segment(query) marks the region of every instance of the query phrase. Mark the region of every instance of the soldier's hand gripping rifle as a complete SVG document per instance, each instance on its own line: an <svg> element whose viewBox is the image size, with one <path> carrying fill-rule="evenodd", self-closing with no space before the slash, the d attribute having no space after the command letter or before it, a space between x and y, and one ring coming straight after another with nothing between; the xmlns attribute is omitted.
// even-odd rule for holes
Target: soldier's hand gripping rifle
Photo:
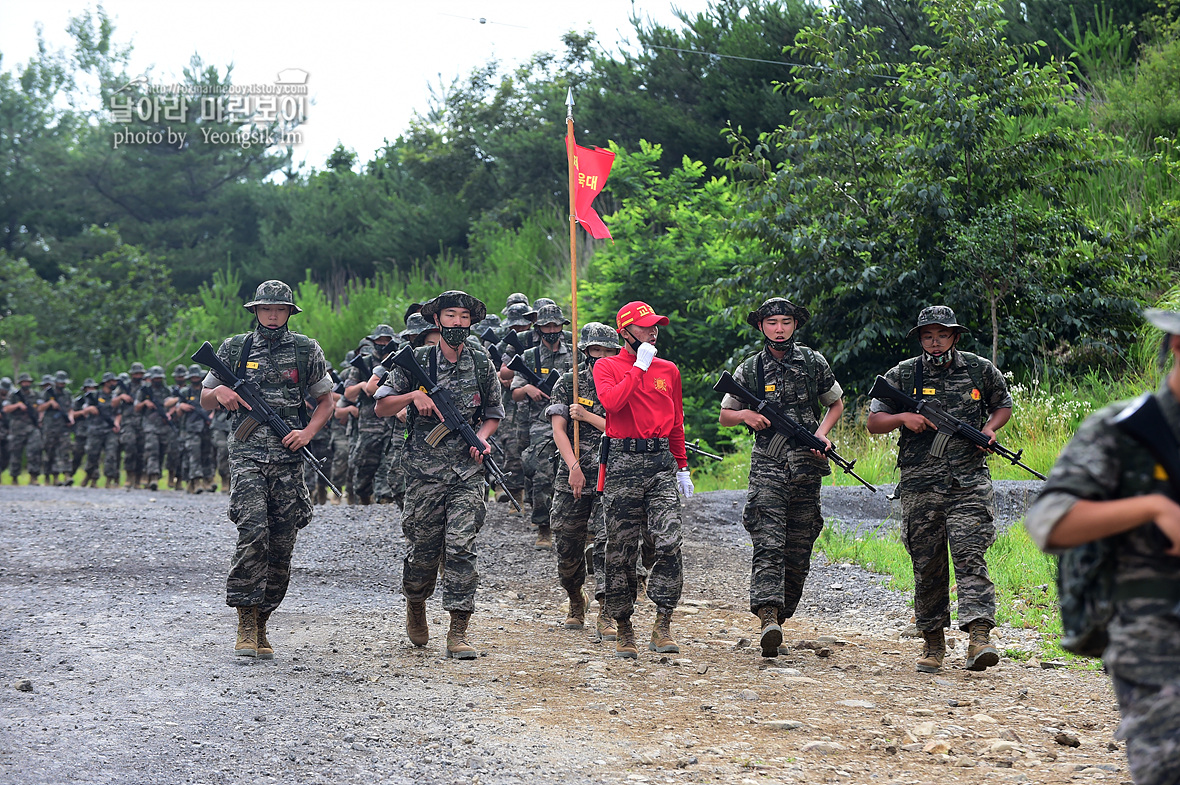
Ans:
<svg viewBox="0 0 1180 785"><path fill-rule="evenodd" d="M414 384L420 386L430 398L441 421L425 438L428 445L435 447L452 432L457 432L469 447L475 448L483 457L483 465L490 484L505 489L506 476L489 454L484 454L489 448L461 414L450 390L431 379L415 358L413 348L407 344L391 358L392 362L409 373ZM512 506L519 512L524 511L512 493L508 493Z"/></svg>
<svg viewBox="0 0 1180 785"><path fill-rule="evenodd" d="M211 369L215 375L225 383L250 407L246 412L248 418L235 433L235 439L245 439L260 425L264 425L270 428L281 440L294 430L267 404L258 387L247 379L237 377L234 373L216 354L209 342L205 342L192 356L192 360ZM327 459L322 462L305 446L298 451L306 461L310 462L317 473L338 498L343 494L331 481L323 466Z"/></svg>
<svg viewBox="0 0 1180 785"><path fill-rule="evenodd" d="M699 447L699 439L691 443L686 441L685 446L687 451L718 461L724 461L723 456L711 453L704 450Z"/></svg>
<svg viewBox="0 0 1180 785"><path fill-rule="evenodd" d="M97 409L100 416L113 432L115 429L115 424L113 419L102 412L98 405L98 391L91 391L86 393L82 396L84 408L92 406Z"/></svg>
<svg viewBox="0 0 1180 785"><path fill-rule="evenodd" d="M768 449L772 454L778 454L786 442L798 447L813 450L821 453L833 463L874 493L878 490L854 472L855 460L850 461L838 455L834 445L829 446L791 417L781 412L772 403L761 398L737 382L729 372L723 372L713 389L718 392L727 393L738 399L769 420L775 433L770 442Z"/></svg>
<svg viewBox="0 0 1180 785"><path fill-rule="evenodd" d="M945 411L938 402L930 399L915 399L894 386L881 376L877 376L869 395L873 398L888 401L900 409L922 415L935 426L937 432L929 453L935 457L942 457L951 436L958 436L983 449L1001 456L1013 464L1021 467L1040 479L1045 481L1046 477L1021 461L1023 450L1013 451L992 440L977 428L956 418Z"/></svg>
<svg viewBox="0 0 1180 785"><path fill-rule="evenodd" d="M526 381L541 390L546 396L550 396L553 388L561 374L551 369L544 379L526 364L522 355L516 355L509 364L508 368L522 375Z"/></svg>

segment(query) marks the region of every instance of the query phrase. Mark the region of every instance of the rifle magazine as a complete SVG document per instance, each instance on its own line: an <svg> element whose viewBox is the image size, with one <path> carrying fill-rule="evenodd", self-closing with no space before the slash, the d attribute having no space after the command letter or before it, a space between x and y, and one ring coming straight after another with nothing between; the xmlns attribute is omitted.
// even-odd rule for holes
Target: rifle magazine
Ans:
<svg viewBox="0 0 1180 785"><path fill-rule="evenodd" d="M939 431L935 437L929 453L932 457L941 458L945 455L946 448L950 438L950 433L943 431Z"/></svg>
<svg viewBox="0 0 1180 785"><path fill-rule="evenodd" d="M432 447L437 447L444 438L452 432L445 423L441 423L435 426L425 438L425 441Z"/></svg>
<svg viewBox="0 0 1180 785"><path fill-rule="evenodd" d="M239 441L246 441L261 424L251 417L247 417L234 432L234 438Z"/></svg>

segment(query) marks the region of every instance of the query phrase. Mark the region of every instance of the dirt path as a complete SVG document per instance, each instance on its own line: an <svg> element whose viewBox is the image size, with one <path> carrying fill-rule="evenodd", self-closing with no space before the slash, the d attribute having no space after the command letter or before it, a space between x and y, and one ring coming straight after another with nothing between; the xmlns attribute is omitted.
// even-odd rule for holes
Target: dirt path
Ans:
<svg viewBox="0 0 1180 785"><path fill-rule="evenodd" d="M233 614L223 604L224 573L234 539L224 496L5 486L0 491L0 782L190 783L286 782L290 783L777 782L891 783L1129 781L1121 744L1111 745L1118 711L1101 672L1030 668L1008 660L981 675L962 670L965 641L959 632L947 669L933 677L912 669L919 642L899 636L911 616L905 600L859 569L816 561L800 612L786 632L787 642L813 641L831 653L796 648L791 656L768 662L742 639L756 639L756 619L745 609L749 548L728 497L700 500L686 518L686 591L674 628L682 653L671 658L643 652L635 663L614 659L612 646L561 628L564 610L552 554L534 552L524 522L495 504L480 542L481 586L472 637L484 656L473 662L446 661L437 635L423 651L406 641L399 585L403 544L395 508L320 508L297 546L291 593L272 620L277 656L271 663L232 657ZM1003 647L1034 647L1026 634L1000 629ZM637 611L637 630L646 635L654 611L646 600ZM434 633L444 631L444 615L436 600L427 605ZM1077 739L1077 748L1055 742L1060 733ZM32 692L15 689L18 679L31 680Z"/></svg>

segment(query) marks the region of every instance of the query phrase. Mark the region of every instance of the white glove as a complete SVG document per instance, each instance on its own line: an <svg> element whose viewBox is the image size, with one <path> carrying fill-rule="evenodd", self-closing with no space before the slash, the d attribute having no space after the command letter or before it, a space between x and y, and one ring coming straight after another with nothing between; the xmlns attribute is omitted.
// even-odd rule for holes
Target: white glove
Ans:
<svg viewBox="0 0 1180 785"><path fill-rule="evenodd" d="M648 370L657 352L655 345L646 342L639 345L637 352L637 357L634 365L644 371Z"/></svg>
<svg viewBox="0 0 1180 785"><path fill-rule="evenodd" d="M685 469L676 472L676 476L679 492L687 499L692 499L694 488L689 469Z"/></svg>

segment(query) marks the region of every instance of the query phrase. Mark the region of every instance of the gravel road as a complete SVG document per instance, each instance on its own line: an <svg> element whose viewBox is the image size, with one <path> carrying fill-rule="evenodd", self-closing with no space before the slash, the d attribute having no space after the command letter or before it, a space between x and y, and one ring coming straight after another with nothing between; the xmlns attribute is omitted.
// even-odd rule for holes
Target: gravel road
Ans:
<svg viewBox="0 0 1180 785"><path fill-rule="evenodd" d="M534 551L525 521L494 504L480 542L481 586L471 633L482 658L464 663L443 659L445 616L436 599L428 603L433 638L426 649L414 649L405 638L399 567L404 550L396 507L320 507L297 544L291 592L272 620L275 661L256 662L232 656L234 614L223 605L224 577L235 536L225 496L6 486L0 489L0 783L290 783L779 782L1060 782L1128 779L1123 754L1111 737L1118 716L1105 677L1093 671L1045 669L1007 659L981 675L962 669L964 638L959 632L943 675L913 672L917 643L902 636L911 616L908 601L859 568L816 560L800 610L784 632L793 654L766 662L747 641L756 637L756 619L747 612L748 540L740 526L741 493L700 494L685 511L686 588L674 628L683 653L671 658L643 652L635 663L615 660L612 646L561 628L565 607L551 553ZM880 524L867 491L836 489L824 508L860 527ZM1035 651L1036 642L1026 631L1001 629L1001 646ZM637 630L645 634L654 610L645 600L637 611Z"/></svg>

